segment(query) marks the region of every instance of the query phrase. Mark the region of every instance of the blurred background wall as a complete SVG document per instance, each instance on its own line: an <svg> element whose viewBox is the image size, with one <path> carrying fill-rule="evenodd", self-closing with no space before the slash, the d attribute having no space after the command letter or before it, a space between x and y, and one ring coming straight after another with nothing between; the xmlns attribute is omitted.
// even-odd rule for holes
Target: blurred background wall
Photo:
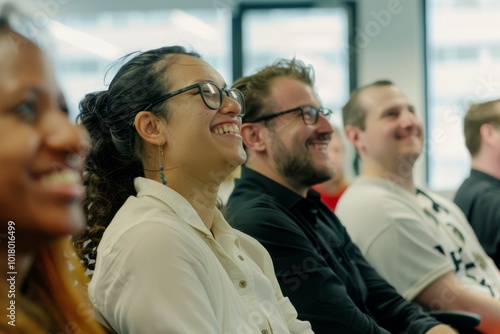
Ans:
<svg viewBox="0 0 500 334"><path fill-rule="evenodd" d="M452 194L468 173L470 164L463 140L461 119L470 103L500 97L500 39L496 36L500 26L500 1L488 0L287 0L278 1L252 0L192 0L174 1L140 0L24 0L16 2L27 14L32 23L32 35L49 33L54 37L49 44L61 85L67 97L73 118L77 113L79 101L86 92L104 88L116 69L112 64L119 58L131 52L171 44L181 44L198 51L221 72L229 84L237 77L248 74L280 57L297 57L313 65L316 71L317 88L324 105L336 111L331 123L342 127L340 109L353 88L380 79L392 80L405 91L425 125L427 146L417 165L417 183L447 194ZM353 152L350 148L347 166L352 172Z"/></svg>

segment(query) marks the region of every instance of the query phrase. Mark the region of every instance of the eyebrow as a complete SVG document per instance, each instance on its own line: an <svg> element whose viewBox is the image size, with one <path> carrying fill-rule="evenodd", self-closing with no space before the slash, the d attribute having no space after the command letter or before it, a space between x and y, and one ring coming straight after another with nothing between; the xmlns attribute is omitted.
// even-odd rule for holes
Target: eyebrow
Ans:
<svg viewBox="0 0 500 334"><path fill-rule="evenodd" d="M227 87L227 83L224 81L223 80L223 85L222 87L220 86L219 85L215 80L211 79L200 79L197 81L192 83L194 84L204 82L208 82L216 85L221 88L225 88Z"/></svg>
<svg viewBox="0 0 500 334"><path fill-rule="evenodd" d="M384 108L384 112L391 111L391 110L405 108L405 107L411 109L415 109L415 106L412 104L398 104L393 106L392 106L385 109Z"/></svg>

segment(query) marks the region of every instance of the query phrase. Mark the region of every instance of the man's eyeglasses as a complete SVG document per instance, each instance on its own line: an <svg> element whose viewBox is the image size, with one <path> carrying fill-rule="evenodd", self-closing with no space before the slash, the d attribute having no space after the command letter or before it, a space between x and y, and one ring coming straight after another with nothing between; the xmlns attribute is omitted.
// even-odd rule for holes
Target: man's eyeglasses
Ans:
<svg viewBox="0 0 500 334"><path fill-rule="evenodd" d="M287 110L272 114L270 114L259 117L252 121L254 123L269 120L282 115L296 111L300 111L303 120L306 125L313 125L317 123L319 117L319 113L323 114L324 117L328 119L333 112L331 109L325 108L318 108L308 105L304 105L306 106L301 106L297 107Z"/></svg>
<svg viewBox="0 0 500 334"><path fill-rule="evenodd" d="M220 88L212 82L208 81L203 81L166 94L154 100L145 108L142 110L148 110L152 107L170 98L190 90L197 88L201 96L203 101L208 108L215 110L219 109L222 105L223 99L223 93L238 103L242 109L238 116L242 117L245 113L245 103L243 94L238 89L230 88L232 89Z"/></svg>

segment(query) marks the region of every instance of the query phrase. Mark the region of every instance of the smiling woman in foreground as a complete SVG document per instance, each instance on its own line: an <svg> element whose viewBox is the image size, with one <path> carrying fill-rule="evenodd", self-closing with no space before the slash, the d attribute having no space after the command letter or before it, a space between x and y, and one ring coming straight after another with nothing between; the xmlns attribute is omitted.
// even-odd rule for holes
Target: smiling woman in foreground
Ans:
<svg viewBox="0 0 500 334"><path fill-rule="evenodd" d="M75 281L84 282L83 269L73 256L74 252L68 235L80 231L84 224L81 201L84 190L80 177L81 165L77 156L83 154L86 143L83 129L69 122L63 98L55 80L53 71L41 50L32 42L12 29L3 10L0 14L0 224L0 320L0 333L26 333L35 334L58 333L102 333L99 324L93 320L91 307L82 284L75 286Z"/></svg>
<svg viewBox="0 0 500 334"><path fill-rule="evenodd" d="M246 159L240 134L241 116L245 109L242 93L235 89L228 89L221 75L196 54L175 46L140 53L121 67L106 91L88 94L81 103L80 119L91 135L92 148L86 162L84 183L88 186L88 194L84 204L89 224L88 230L77 239L81 255L90 267L95 269L89 289L92 303L115 331L131 333L312 333L309 323L297 321L295 309L283 295L276 280L269 255L258 242L229 226L216 206L219 184Z"/></svg>

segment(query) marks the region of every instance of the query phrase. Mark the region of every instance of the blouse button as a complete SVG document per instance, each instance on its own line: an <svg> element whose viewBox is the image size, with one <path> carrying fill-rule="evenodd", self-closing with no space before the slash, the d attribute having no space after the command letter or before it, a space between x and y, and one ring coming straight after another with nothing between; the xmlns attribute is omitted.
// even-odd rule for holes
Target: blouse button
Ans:
<svg viewBox="0 0 500 334"><path fill-rule="evenodd" d="M241 280L239 283L240 288L245 288L247 286L247 282L245 280Z"/></svg>
<svg viewBox="0 0 500 334"><path fill-rule="evenodd" d="M238 255L238 258L242 261L244 261L244 258L240 255Z"/></svg>
<svg viewBox="0 0 500 334"><path fill-rule="evenodd" d="M260 333L264 334L268 334L268 331L265 329L264 329L260 331L262 332Z"/></svg>

